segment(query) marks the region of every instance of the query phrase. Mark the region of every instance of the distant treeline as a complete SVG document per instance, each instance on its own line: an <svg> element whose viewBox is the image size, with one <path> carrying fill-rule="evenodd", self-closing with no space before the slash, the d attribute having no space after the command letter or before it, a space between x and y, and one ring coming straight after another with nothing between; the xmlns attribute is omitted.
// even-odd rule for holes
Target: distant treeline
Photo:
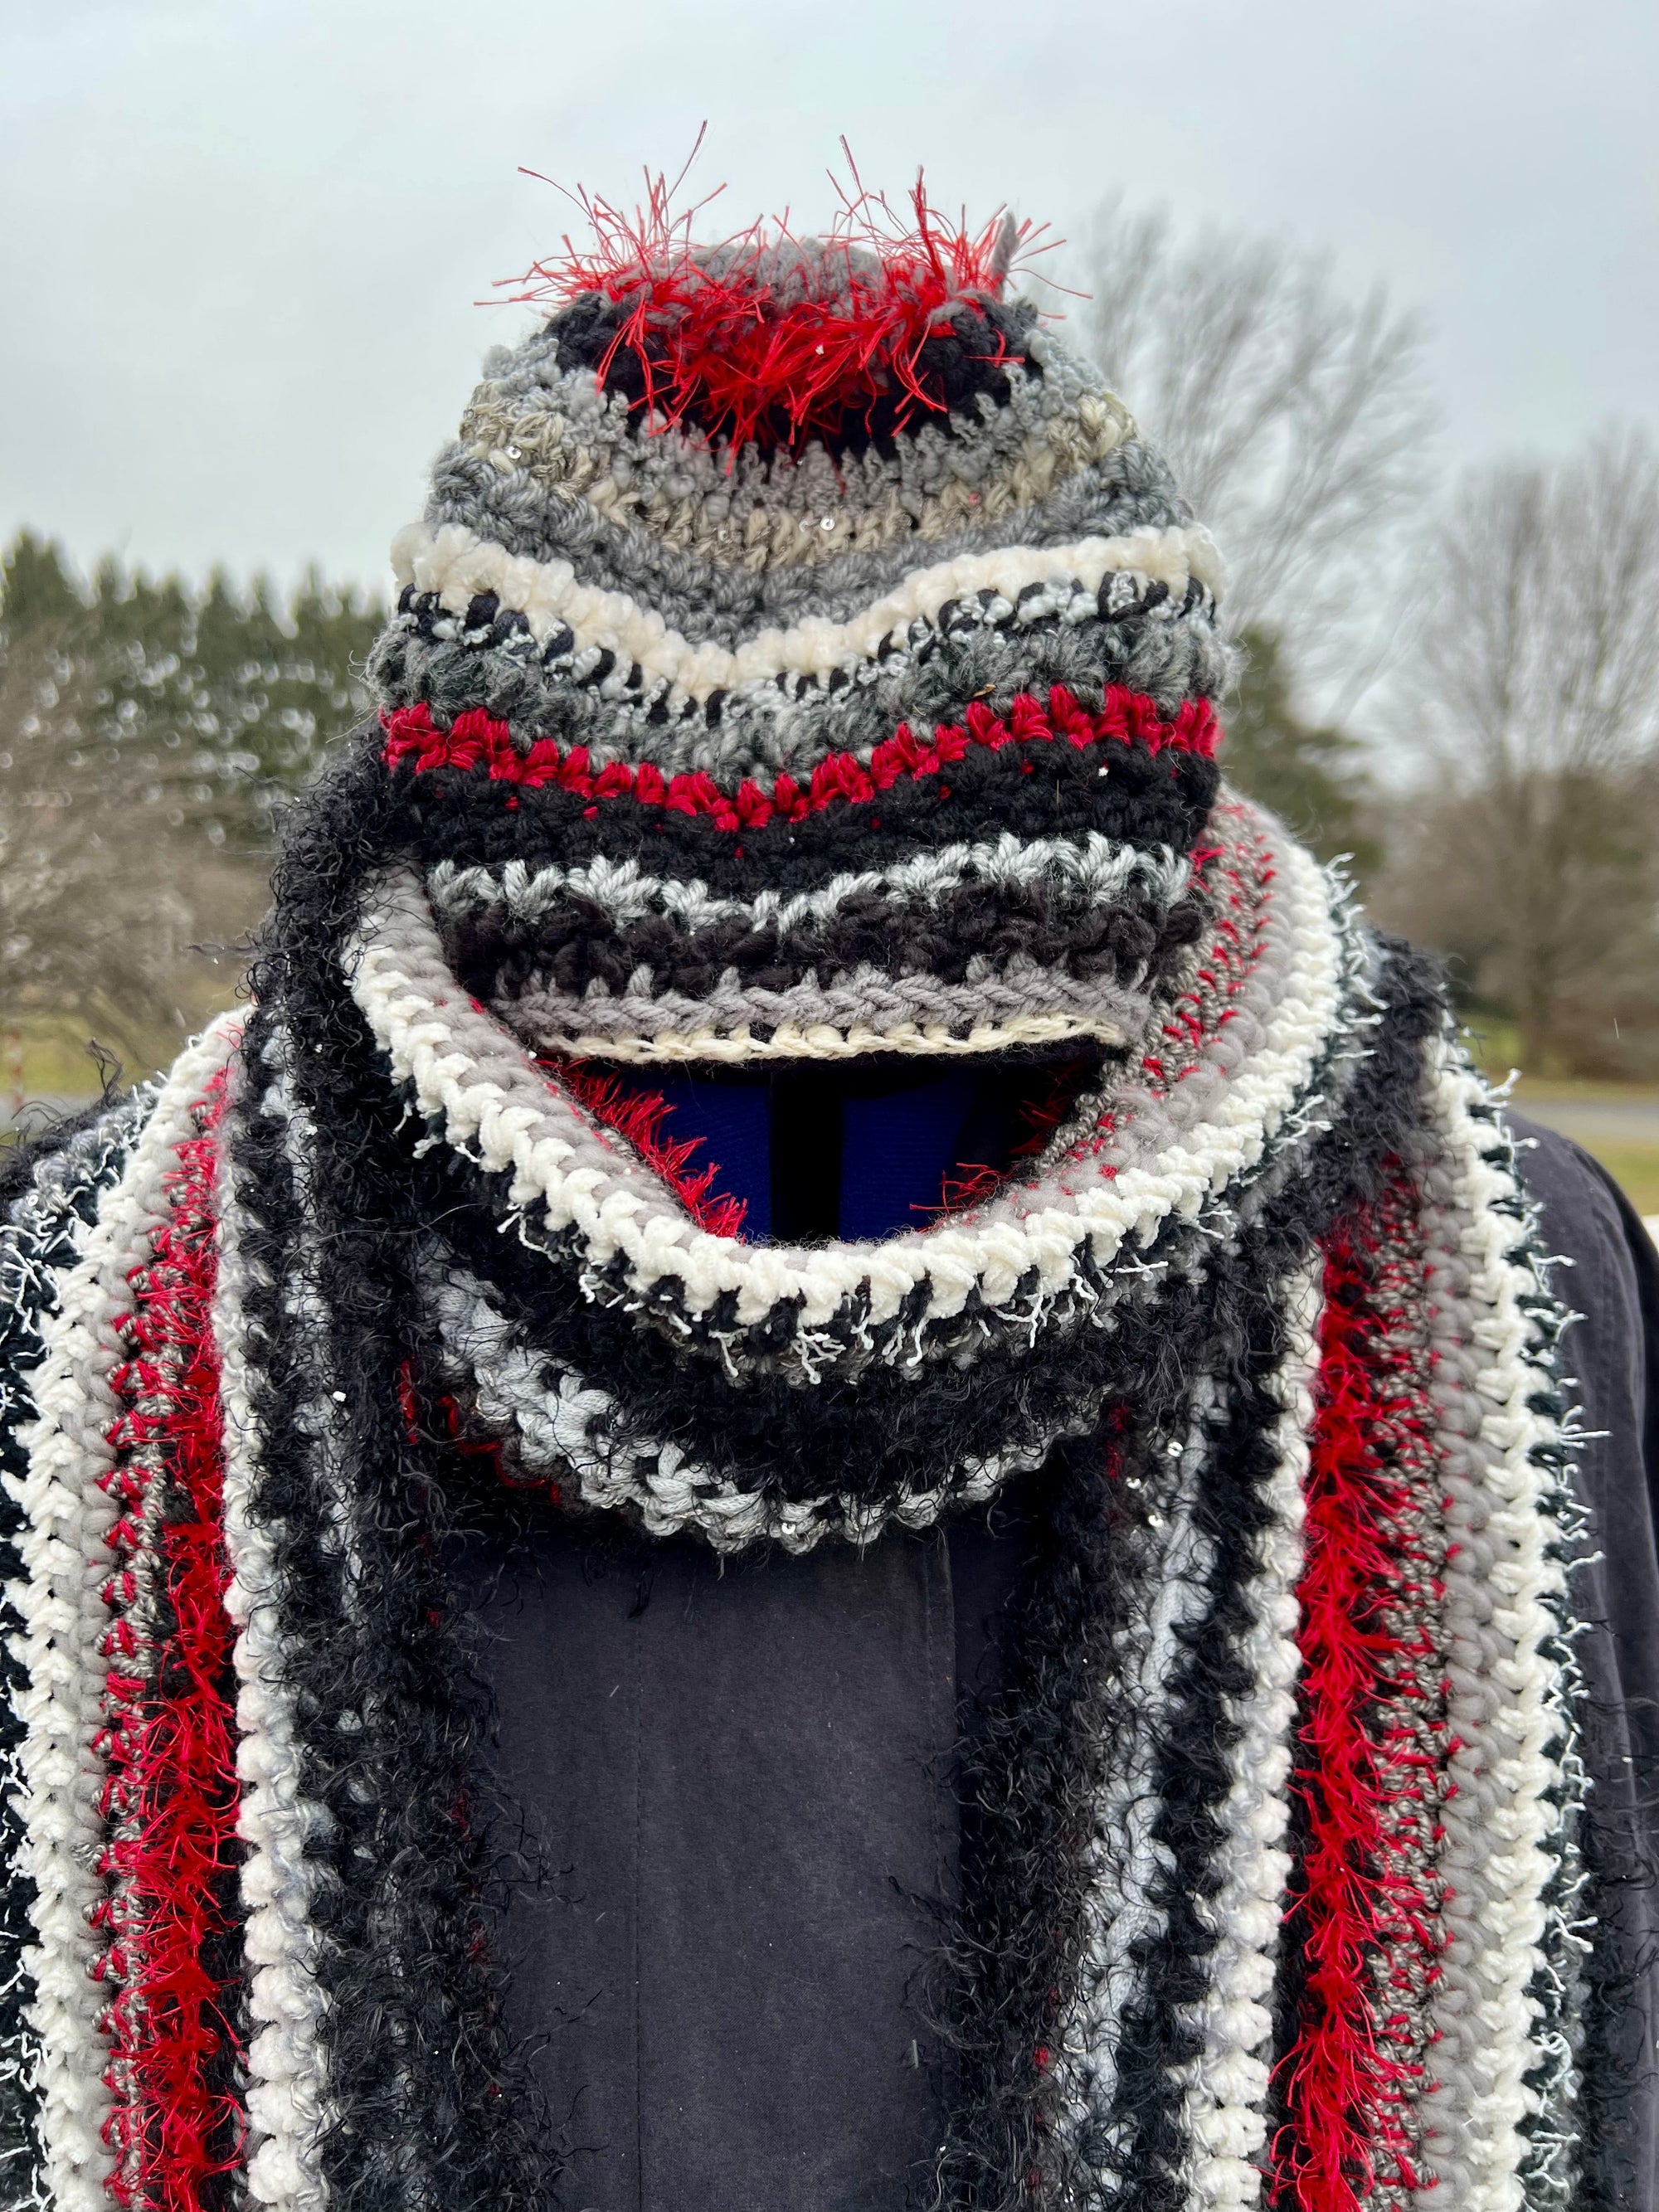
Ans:
<svg viewBox="0 0 1659 2212"><path fill-rule="evenodd" d="M219 574L199 584L171 574L157 580L106 558L83 580L54 545L25 531L0 562L0 1025L78 1044L94 1035L135 1067L158 1061L212 1003L232 989L240 960L234 947L261 912L279 805L312 776L326 744L365 709L362 665L385 611L357 592L327 586L313 574L287 592L260 578L240 588ZM231 947L205 960L193 947Z"/></svg>

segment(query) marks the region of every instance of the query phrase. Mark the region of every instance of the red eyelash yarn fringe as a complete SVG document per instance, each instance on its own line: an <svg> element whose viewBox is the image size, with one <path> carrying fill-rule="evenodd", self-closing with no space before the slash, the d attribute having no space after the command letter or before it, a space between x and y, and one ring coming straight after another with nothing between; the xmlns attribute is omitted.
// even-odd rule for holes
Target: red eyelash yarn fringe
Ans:
<svg viewBox="0 0 1659 2212"><path fill-rule="evenodd" d="M865 802L903 780L918 780L961 761L971 748L1064 743L1079 750L1105 740L1144 744L1153 755L1167 748L1213 756L1220 734L1208 700L1187 700L1172 721L1163 719L1152 699L1115 685L1107 690L1099 713L1090 713L1063 687L1054 686L1043 703L1028 693L1015 696L1004 720L977 702L969 705L962 725L939 725L925 742L902 723L893 737L875 747L866 765L848 752L830 755L816 767L805 791L787 773L777 775L769 795L750 778L728 795L705 771L665 778L653 765L613 763L596 770L585 747L563 754L553 739L538 738L525 750L515 744L508 725L477 708L465 711L446 728L437 726L425 703L383 714L385 764L422 773L441 768L488 770L489 778L530 788L554 786L599 801L622 798L710 820L717 829L734 833L763 826L775 816L797 822L836 804Z"/></svg>
<svg viewBox="0 0 1659 2212"><path fill-rule="evenodd" d="M695 245L690 227L712 195L678 216L671 207L677 187L647 173L647 202L629 214L592 195L573 194L592 228L591 241L534 264L507 297L556 308L593 295L623 312L598 370L602 385L624 349L636 359L646 382L641 406L658 429L678 427L693 410L710 435L792 445L836 429L878 399L898 400L896 425L945 404L926 380L922 351L930 336L977 301L999 299L1012 266L1059 242L1036 245L1042 231L999 211L976 230L933 206L920 174L908 196L908 220L859 183L854 179L826 237L800 245L784 222L755 224L712 247ZM986 362L997 365L1012 357L1000 331L981 317Z"/></svg>
<svg viewBox="0 0 1659 2212"><path fill-rule="evenodd" d="M672 1110L660 1093L632 1090L599 1066L562 1055L549 1055L540 1062L556 1074L558 1083L604 1126L617 1132L674 1188L702 1229L716 1237L734 1237L739 1235L747 1208L744 1200L729 1194L714 1199L709 1195L720 1170L714 1162L693 1174L689 1164L704 1141L700 1136L678 1142L668 1139L663 1127Z"/></svg>
<svg viewBox="0 0 1659 2212"><path fill-rule="evenodd" d="M121 1985L110 2007L115 2106L107 2130L118 2159L110 2189L118 2203L153 2212L199 2212L210 2179L231 2170L240 2154L241 2115L234 2098L209 2080L225 2051L240 2052L236 2024L221 2001L230 1983L214 1977L214 1955L235 1923L225 1891L236 1859L237 1788L231 1623L223 1601L229 1576L222 1527L222 1417L210 1316L216 1268L212 1199L216 1123L223 1104L223 1077L210 1091L202 1133L181 1147L167 1183L172 1213L156 1234L150 1263L133 1274L132 1358L113 1378L129 1407L113 1433L118 1445L160 1449L172 1491L151 1563L170 1622L160 1652L139 1651L129 1621L118 1621L111 1638L108 1812L115 1831L104 1865L120 1897L106 1972ZM129 1522L137 1526L144 1501L127 1493ZM131 1568L118 1596L131 1601Z"/></svg>
<svg viewBox="0 0 1659 2212"><path fill-rule="evenodd" d="M1376 1733L1371 1717L1406 1696L1434 1697L1437 1685L1420 1680L1422 1653L1390 1625L1390 1607L1402 1591L1396 1526L1409 1515L1409 1495L1379 1449L1420 1428L1420 1417L1387 1341L1400 1316L1387 1310L1388 1251L1409 1210L1410 1194L1402 1180L1378 1209L1364 1209L1328 1240L1301 1599L1304 1704L1294 1784L1306 1815L1305 1885L1290 1915L1290 1940L1301 1945L1307 1964L1297 2032L1279 2074L1287 2118L1274 2145L1270 2201L1279 2212L1358 2212L1378 2182L1417 2189L1410 2103L1425 2084L1388 2012L1379 2014L1374 1964L1406 1932L1419 1944L1426 1982L1437 1969L1437 1900L1413 1890L1389 1848L1401 1839L1383 1769L1387 1754L1406 1747Z"/></svg>

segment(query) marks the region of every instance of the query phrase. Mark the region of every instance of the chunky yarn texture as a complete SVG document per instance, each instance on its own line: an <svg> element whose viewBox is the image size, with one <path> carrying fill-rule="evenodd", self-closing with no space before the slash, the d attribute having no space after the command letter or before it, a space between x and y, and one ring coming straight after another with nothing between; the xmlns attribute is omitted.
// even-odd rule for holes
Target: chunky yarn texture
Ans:
<svg viewBox="0 0 1659 2212"><path fill-rule="evenodd" d="M1542 2211L1591 2203L1577 2022L1601 1940L1584 1865L1571 1569L1578 1528L1553 1299L1500 1106L1462 1060L1432 968L1366 926L1340 883L1218 777L1219 558L1125 409L1006 289L996 252L924 270L921 242L829 241L605 270L519 347L495 354L396 558L403 596L373 663L382 703L295 815L249 1008L216 1024L162 1081L40 1157L0 1232L0 1399L6 1599L0 2143L8 2202L67 2212L540 2208L557 2167L506 2029L482 1759L489 1719L445 1560L452 1528L537 1508L742 1554L869 1545L1021 1495L1039 1530L1008 1684L963 1757L972 1837L937 1977L960 2063L922 2198L944 2212ZM673 1085L769 1083L778 1070L847 1084L962 1079L1011 1104L1000 1150L964 1151L890 1235L758 1234ZM696 366L735 314L755 324L714 381ZM800 341L830 329L833 374Z"/></svg>

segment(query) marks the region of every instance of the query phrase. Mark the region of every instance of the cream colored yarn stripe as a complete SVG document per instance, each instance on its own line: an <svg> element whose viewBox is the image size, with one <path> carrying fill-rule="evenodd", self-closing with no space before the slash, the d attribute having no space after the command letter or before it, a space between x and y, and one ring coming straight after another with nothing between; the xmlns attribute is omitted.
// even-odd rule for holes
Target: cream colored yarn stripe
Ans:
<svg viewBox="0 0 1659 2212"><path fill-rule="evenodd" d="M1239 2212L1260 2203L1273 2028L1271 2002L1291 1856L1285 1847L1299 1659L1297 1586L1303 1566L1305 1498L1322 1296L1322 1256L1291 1278L1285 1296L1286 1350L1271 1387L1282 1411L1275 1431L1276 1465L1264 1496L1271 1517L1258 1540L1257 1567L1249 1587L1251 1620L1242 1650L1254 1687L1235 1714L1241 1733L1232 1753L1233 1780L1218 1815L1226 1837L1217 1856L1222 1886L1196 1907L1217 1933L1208 1990L1193 2020L1203 2049L1188 2070L1184 2112L1193 2152L1193 2207Z"/></svg>
<svg viewBox="0 0 1659 2212"><path fill-rule="evenodd" d="M235 1170L227 1154L222 1155L219 1180L220 1253L215 1311L223 1412L225 1533L232 1573L226 1604L236 1630L239 1831L248 1850L241 1874L249 2009L254 2026L247 2052L250 2146L245 2173L248 2194L256 2203L286 2212L322 2212L329 2196L317 2146L331 2116L319 2029L327 2002L314 1971L318 1941L312 1908L318 1881L305 1847L327 1815L302 1792L295 1713L285 1662L288 1643L280 1626L275 1530L254 1509L263 1468L243 1302L248 1272ZM279 1072L263 1102L291 1125L285 1079ZM251 1089L264 1075L243 1064L234 1080ZM319 1435L327 1430L327 1408L318 1408L312 1425ZM304 1297L304 1285L293 1285L289 1295Z"/></svg>
<svg viewBox="0 0 1659 2212"><path fill-rule="evenodd" d="M912 572L898 589L878 599L848 623L815 617L750 637L734 651L712 642L696 645L629 595L581 584L568 561L540 562L513 555L460 524L415 524L398 533L391 557L398 585L438 596L444 607L463 614L475 596L493 592L503 606L524 614L538 644L568 627L579 651L602 647L696 699L788 673L823 676L872 655L887 636L917 619L931 620L947 602L989 589L1011 599L1030 585L1060 581L1097 592L1108 574L1134 573L1183 593L1191 576L1219 594L1225 576L1223 561L1212 537L1200 526L1152 527L1052 547L1020 546L969 555Z"/></svg>
<svg viewBox="0 0 1659 2212"><path fill-rule="evenodd" d="M33 1389L38 1418L23 1434L30 1458L20 1498L28 1523L19 1547L25 1572L15 1596L23 1625L16 1646L29 1682L20 1705L27 1732L21 1753L25 1835L19 1869L34 1882L32 2026L43 2048L40 2125L46 2185L55 2212L107 2212L106 2186L114 2160L100 2133L112 2102L104 2081L111 2051L101 2021L109 1995L91 1976L104 1941L88 1924L102 1887L97 1869L103 1828L98 1805L105 1772L92 1742L104 1719L105 1663L98 1645L110 1618L100 1592L114 1563L107 1543L118 1507L98 1486L114 1460L107 1433L119 1409L109 1376L127 1353L115 1323L130 1308L129 1273L149 1256L155 1234L168 1215L164 1183L194 1125L193 1111L235 1042L240 1018L226 1015L179 1055L120 1179L103 1193L79 1261L62 1280L58 1310L42 1327L46 1353Z"/></svg>
<svg viewBox="0 0 1659 2212"><path fill-rule="evenodd" d="M1424 1171L1430 1317L1438 1448L1448 1504L1445 1603L1451 1789L1443 1808L1446 1953L1431 2014L1441 2037L1432 2057L1436 2081L1421 2104L1425 2150L1439 2184L1432 2197L1463 2212L1522 2212L1527 2142L1522 2130L1534 2102L1525 2079L1537 2058L1537 2009L1528 1992L1540 1960L1558 1812L1549 1801L1561 1772L1548 1747L1559 1737L1567 1685L1548 1650L1565 1579L1552 1509L1553 1477L1534 1455L1562 1441L1557 1423L1528 1402L1540 1389L1543 1325L1528 1309L1540 1285L1522 1252L1526 1212L1500 1127L1476 1114L1492 1096L1449 1040L1430 1047L1430 1096L1444 1153Z"/></svg>

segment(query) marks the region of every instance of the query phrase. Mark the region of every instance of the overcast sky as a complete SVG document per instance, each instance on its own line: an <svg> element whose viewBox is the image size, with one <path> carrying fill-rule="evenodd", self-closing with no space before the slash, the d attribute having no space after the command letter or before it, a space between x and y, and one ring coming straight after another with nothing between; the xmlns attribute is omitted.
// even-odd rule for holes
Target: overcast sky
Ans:
<svg viewBox="0 0 1659 2212"><path fill-rule="evenodd" d="M419 510L424 467L458 417L483 347L524 327L525 310L475 306L494 279L554 247L571 210L518 165L631 201L643 165L677 167L707 117L700 184L726 182L720 228L787 204L802 228L831 211L824 171L847 132L866 179L899 194L921 162L935 200L985 215L1002 201L1077 237L1107 191L1330 247L1356 288L1379 278L1427 317L1449 465L1504 448L1559 449L1611 416L1659 416L1659 7L1646 0L704 0L696 8L626 0L0 0L0 538L27 521L86 559L109 547L152 566L295 568L307 559L378 585L392 532Z"/></svg>

